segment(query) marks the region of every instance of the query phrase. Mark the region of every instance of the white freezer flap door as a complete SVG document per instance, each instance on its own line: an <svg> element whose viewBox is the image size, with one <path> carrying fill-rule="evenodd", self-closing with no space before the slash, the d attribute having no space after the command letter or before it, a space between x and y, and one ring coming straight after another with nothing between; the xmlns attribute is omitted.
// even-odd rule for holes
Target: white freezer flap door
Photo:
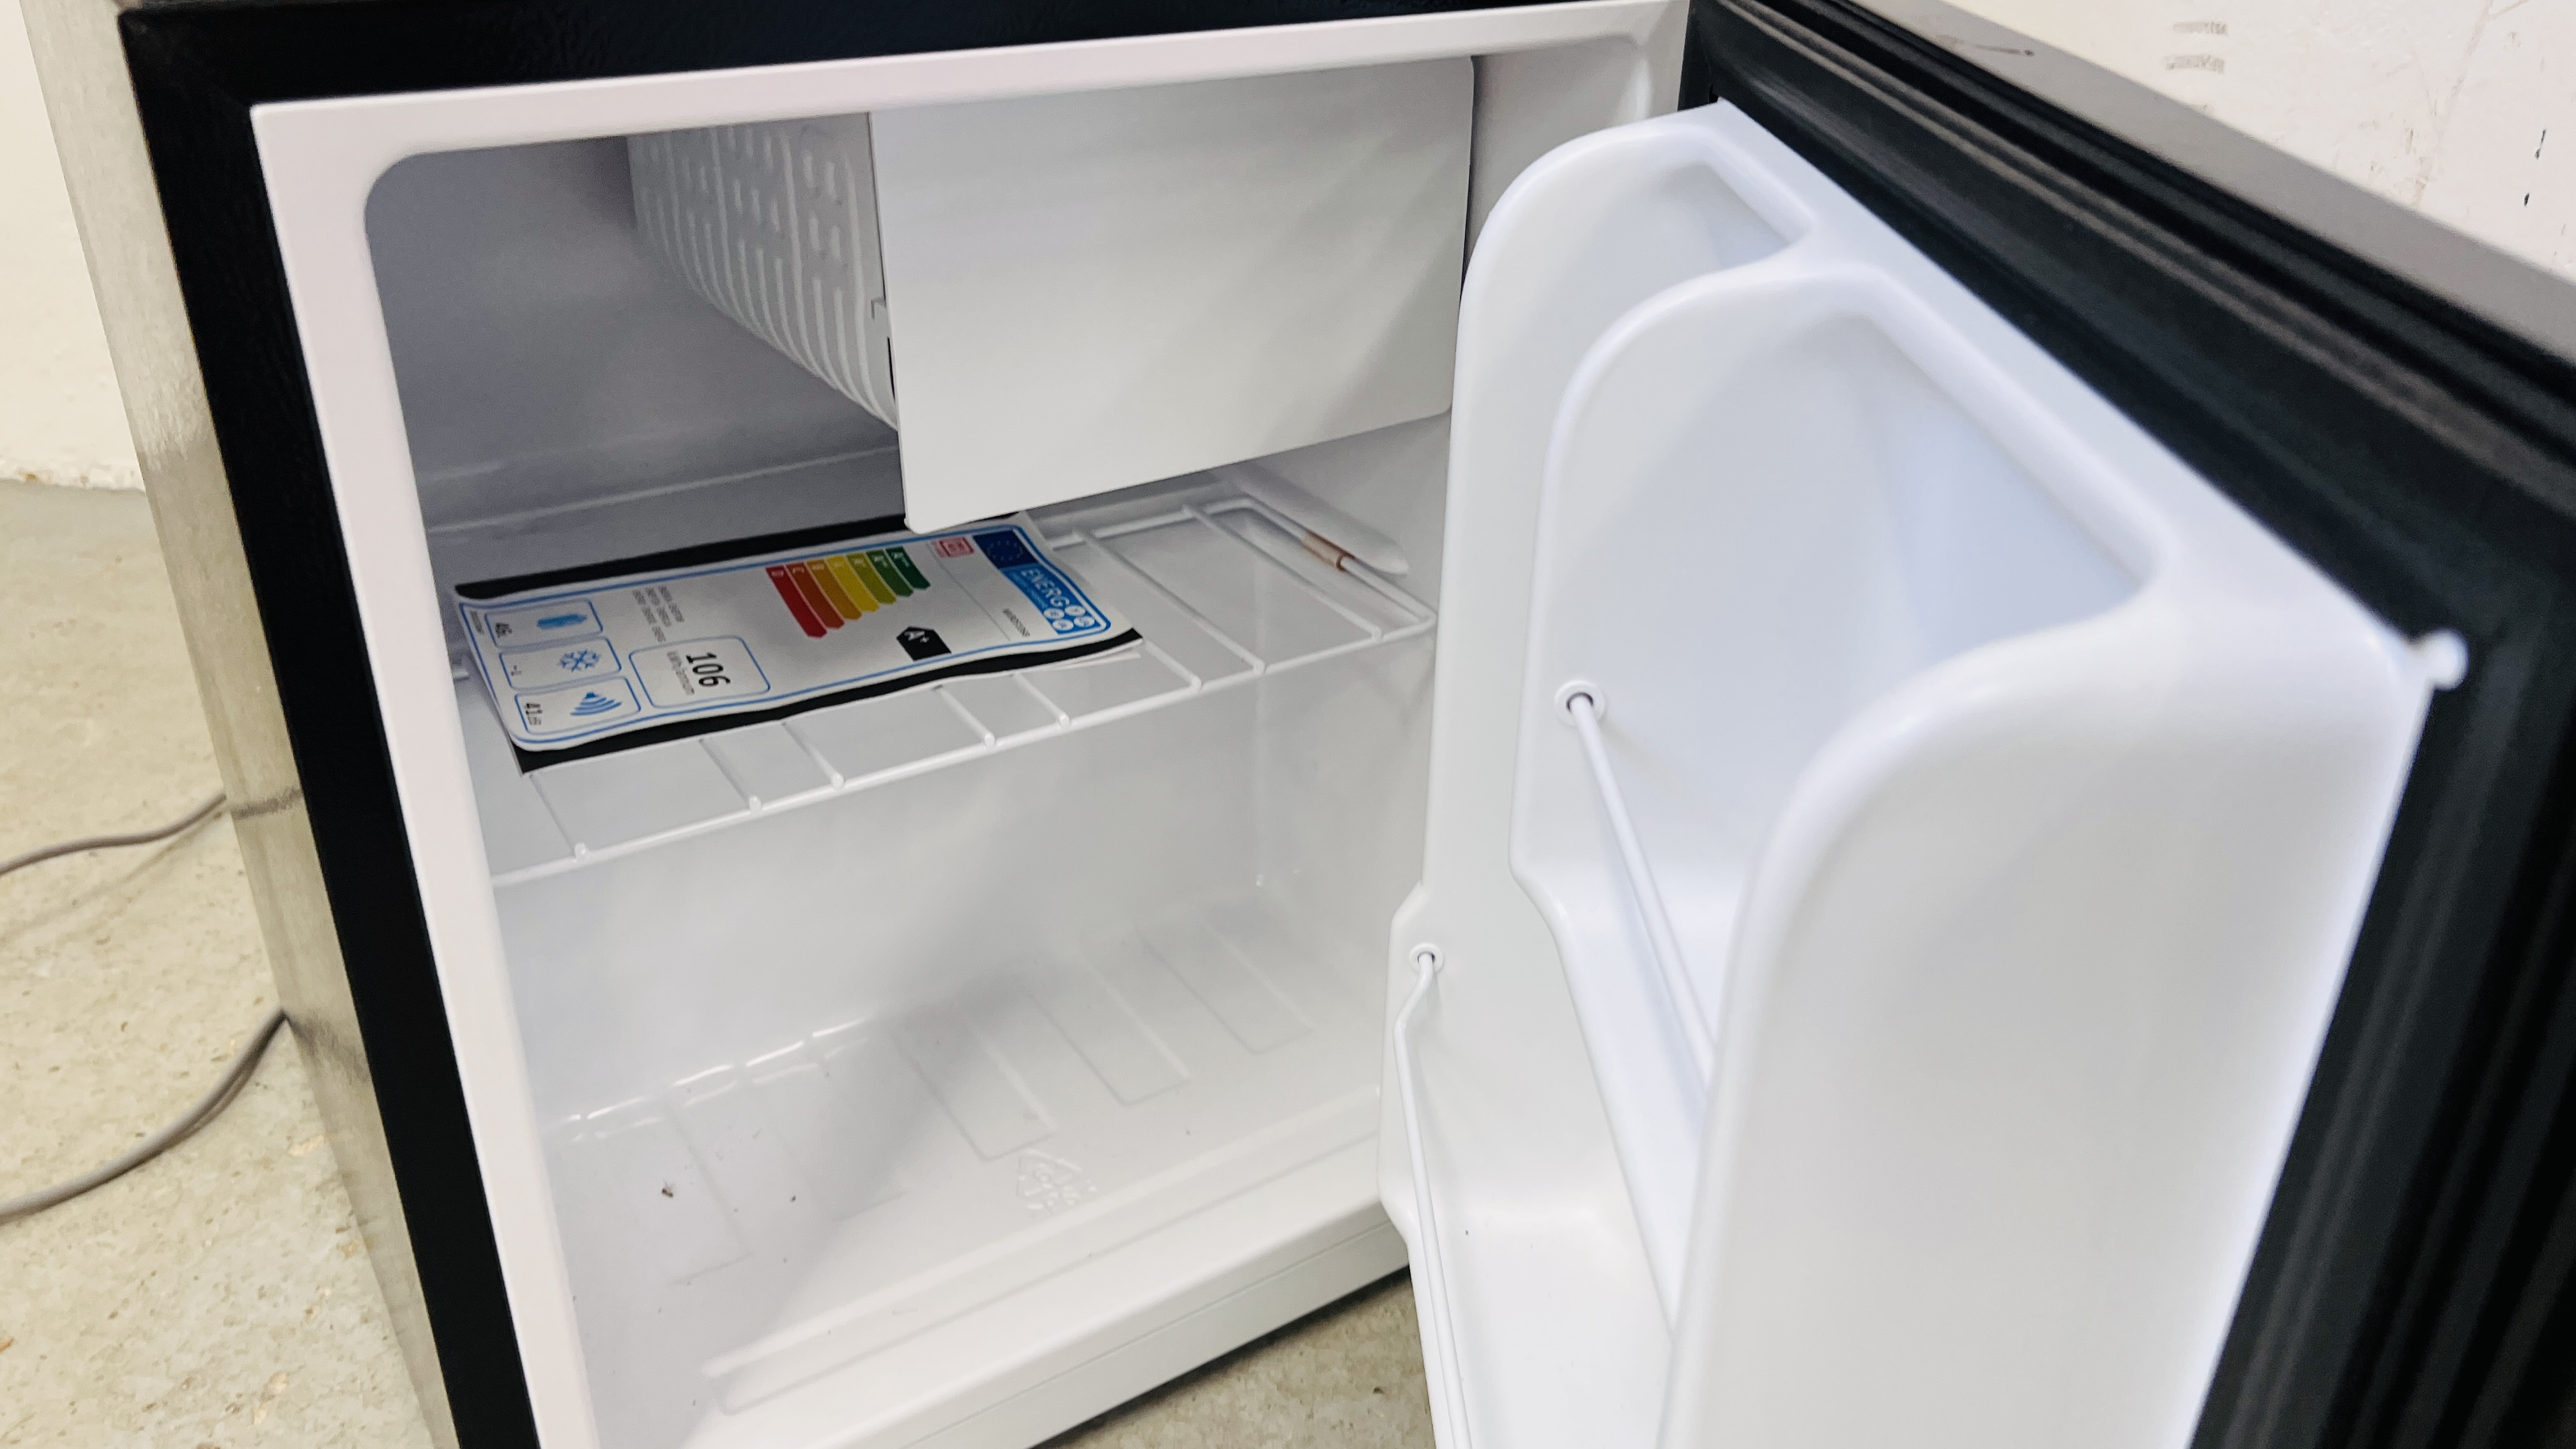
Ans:
<svg viewBox="0 0 2576 1449"><path fill-rule="evenodd" d="M1439 413L1449 404L1463 244L1474 83L1472 61L1460 59L879 112L873 119L876 178L908 520L937 527L1164 478Z"/></svg>

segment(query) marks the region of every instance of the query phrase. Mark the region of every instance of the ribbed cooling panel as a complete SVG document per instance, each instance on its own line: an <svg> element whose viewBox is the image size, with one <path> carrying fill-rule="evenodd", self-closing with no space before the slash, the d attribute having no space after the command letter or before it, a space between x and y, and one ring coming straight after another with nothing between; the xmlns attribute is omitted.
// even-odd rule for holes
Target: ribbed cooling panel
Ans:
<svg viewBox="0 0 2576 1449"><path fill-rule="evenodd" d="M874 415L892 425L896 420L868 118L851 116L667 132L631 137L628 141L637 221L642 234L699 295Z"/></svg>

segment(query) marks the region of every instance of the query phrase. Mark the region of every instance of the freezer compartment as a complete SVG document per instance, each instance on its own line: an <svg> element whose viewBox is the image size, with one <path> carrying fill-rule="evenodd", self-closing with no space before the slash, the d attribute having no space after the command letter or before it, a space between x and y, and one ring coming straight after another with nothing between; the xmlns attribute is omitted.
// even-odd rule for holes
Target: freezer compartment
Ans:
<svg viewBox="0 0 2576 1449"><path fill-rule="evenodd" d="M395 331L444 332L526 283L486 263L496 233L532 244L545 221L616 234L564 239L607 267L599 279L546 278L571 294L519 299L574 329L528 340L551 351L670 353L657 361L603 357L613 370L684 374L709 321L724 317L776 351L743 374L827 427L817 384L858 406L837 428L855 437L898 422L906 517L923 529L1079 498L1431 416L1446 410L1467 216L1475 88L1472 61L1453 59L900 109L425 158L389 172L370 209ZM632 289L639 260L671 282L645 311L582 307L581 299ZM707 318L671 317L670 303L693 292ZM542 176L579 198L530 194ZM505 335L529 323L477 318ZM561 394L565 379L537 377L542 393Z"/></svg>
<svg viewBox="0 0 2576 1449"><path fill-rule="evenodd" d="M365 215L369 266L400 403L398 438L410 470L383 480L412 494L443 586L587 560L633 556L660 547L902 512L902 481L893 430L689 291L637 232L623 140L585 140L413 156L392 167L368 190Z"/></svg>

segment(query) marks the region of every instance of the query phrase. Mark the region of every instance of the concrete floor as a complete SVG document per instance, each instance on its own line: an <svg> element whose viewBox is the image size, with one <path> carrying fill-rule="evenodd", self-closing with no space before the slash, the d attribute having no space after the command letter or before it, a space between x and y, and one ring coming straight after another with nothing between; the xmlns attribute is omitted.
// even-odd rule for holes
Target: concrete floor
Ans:
<svg viewBox="0 0 2576 1449"><path fill-rule="evenodd" d="M0 1229L0 1446L76 1445L86 1449L227 1449L247 1445L425 1449L428 1443L296 1053L280 1039L229 1111L166 1156L83 1198ZM0 1198L75 1174L115 1154L196 1098L275 998L228 822L219 819L169 843L47 862L0 882ZM0 481L0 858L51 840L162 823L214 789L217 776L143 498ZM1412 1300L1401 1277L1363 1292L1063 1437L1048 1449L1217 1449L1222 1446L1383 1449L1432 1443Z"/></svg>

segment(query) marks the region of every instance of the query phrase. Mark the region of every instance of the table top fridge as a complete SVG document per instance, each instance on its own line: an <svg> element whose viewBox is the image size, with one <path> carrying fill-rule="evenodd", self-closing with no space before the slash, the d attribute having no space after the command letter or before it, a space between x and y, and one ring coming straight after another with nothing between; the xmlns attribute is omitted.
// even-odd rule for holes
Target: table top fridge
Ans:
<svg viewBox="0 0 2576 1449"><path fill-rule="evenodd" d="M1444 1446L2342 1445L2422 1422L2509 1442L2553 1405L2569 1021L2551 892L2565 846L2572 461L2566 289L2009 33L1931 4L1788 0L916 6L469 1L113 6L44 0L31 18L273 957L439 1441L609 1449L1028 1447L1409 1263ZM740 574L751 625L669 592ZM866 642L892 662L837 674L815 661Z"/></svg>

